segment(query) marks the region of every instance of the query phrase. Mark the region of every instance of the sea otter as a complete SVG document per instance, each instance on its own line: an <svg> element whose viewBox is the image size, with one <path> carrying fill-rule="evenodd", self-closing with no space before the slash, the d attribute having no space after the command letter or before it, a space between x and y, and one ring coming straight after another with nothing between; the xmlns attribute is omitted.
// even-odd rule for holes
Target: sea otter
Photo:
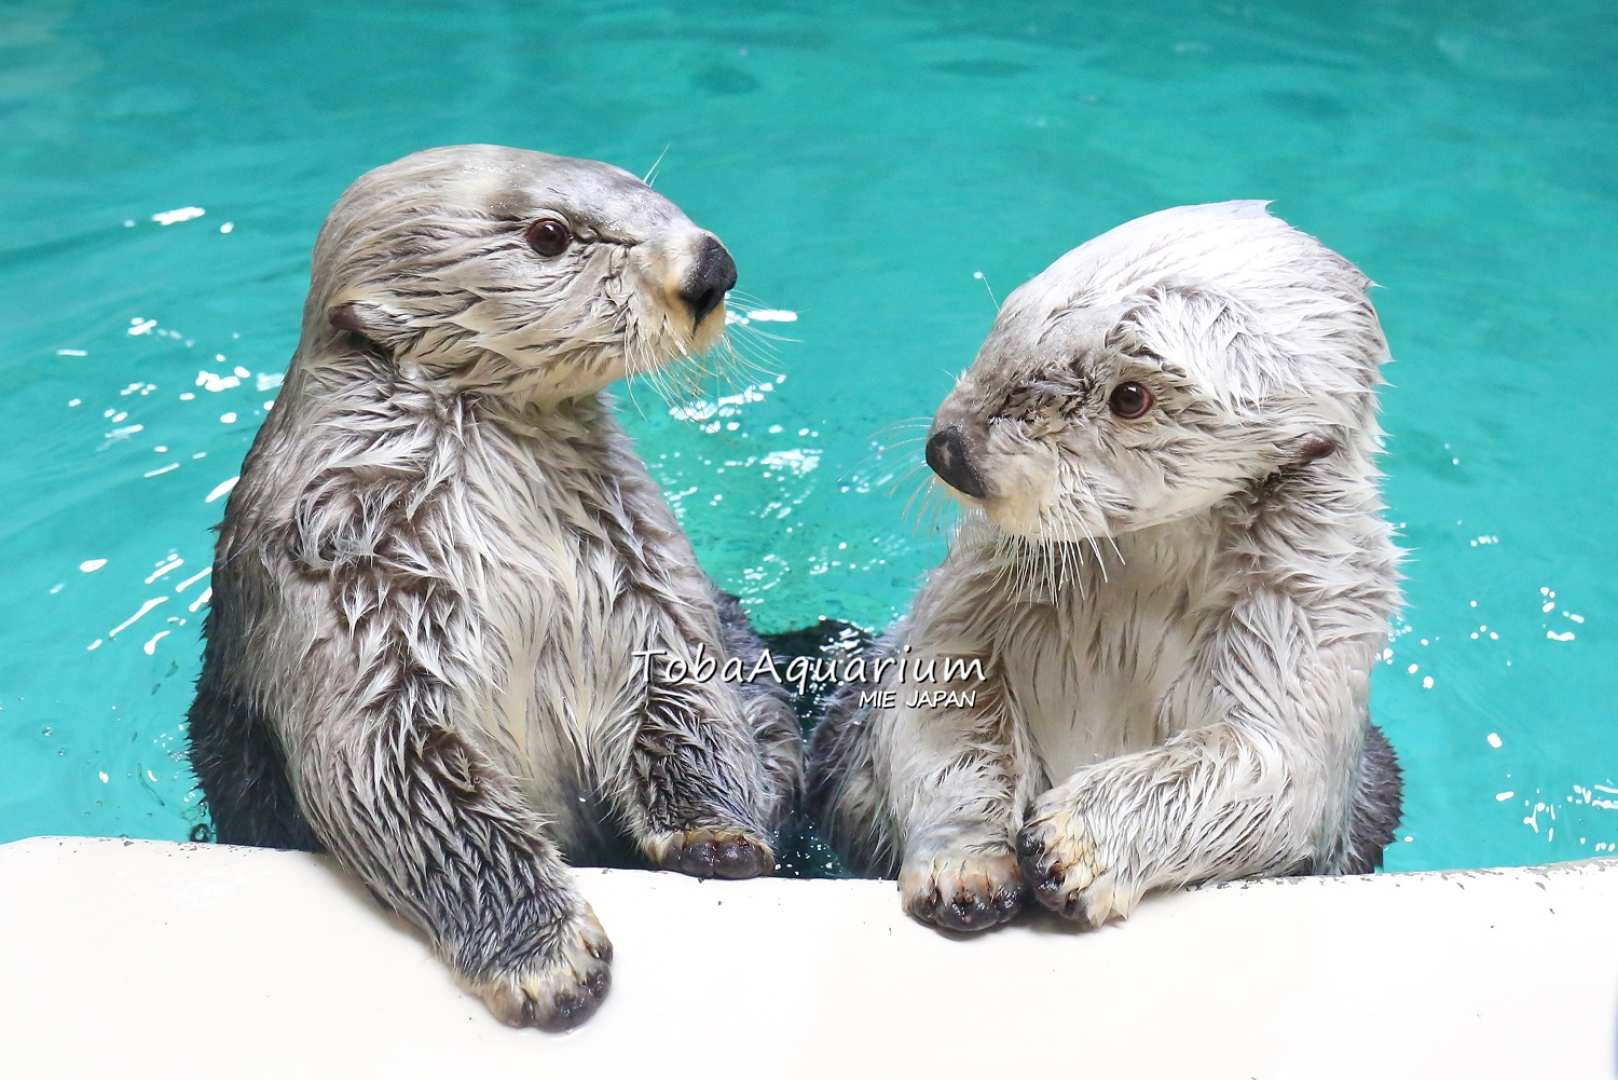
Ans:
<svg viewBox="0 0 1618 1080"><path fill-rule="evenodd" d="M653 864L703 876L744 878L773 870L772 833L791 813L802 781L800 727L780 686L661 680L635 653L730 655L759 648L736 602L715 592L659 490L615 419L605 386L708 348L720 338L736 269L724 245L636 177L609 165L491 145L424 150L364 175L343 194L318 235L298 352L230 497L218 539L202 676L190 715L191 756L221 842L327 848L383 902L421 928L461 981L506 1022L559 1028L587 1017L609 986L610 943L562 861L608 858L622 845Z"/></svg>
<svg viewBox="0 0 1618 1080"><path fill-rule="evenodd" d="M955 930L985 929L1012 917L1030 891L1043 905L1088 926L1126 915L1146 892L1194 883L1264 875L1366 872L1379 865L1400 813L1401 777L1390 746L1368 719L1369 678L1400 602L1397 552L1379 497L1377 391L1387 346L1362 273L1344 259L1249 201L1168 209L1127 223L1072 251L1009 296L976 358L937 411L925 447L926 462L967 510L947 556L874 656L976 658L984 677L900 687L893 672L839 690L811 743L810 800L823 831L859 870L898 877L904 907L918 918Z"/></svg>

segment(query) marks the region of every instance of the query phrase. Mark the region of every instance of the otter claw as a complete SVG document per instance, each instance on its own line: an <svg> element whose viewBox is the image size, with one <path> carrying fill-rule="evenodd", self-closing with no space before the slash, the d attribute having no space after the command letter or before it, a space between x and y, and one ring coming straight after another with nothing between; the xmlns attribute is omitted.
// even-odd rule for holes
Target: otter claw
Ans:
<svg viewBox="0 0 1618 1080"><path fill-rule="evenodd" d="M558 1032L577 1026L594 1013L610 989L611 944L593 913L587 908L576 917L572 932L556 937L554 947L519 969L461 978L464 985L482 999L497 1019L511 1026L531 1026Z"/></svg>
<svg viewBox="0 0 1618 1080"><path fill-rule="evenodd" d="M654 855L654 861L660 866L701 878L741 879L764 876L773 872L775 865L774 853L764 841L740 831L697 828L670 837Z"/></svg>
<svg viewBox="0 0 1618 1080"><path fill-rule="evenodd" d="M1000 856L944 855L931 859L921 859L907 865L900 875L900 888L904 910L911 916L944 929L966 932L985 930L1006 922L1020 911L1025 897L1024 886L1018 875L1015 860L1009 854Z"/></svg>
<svg viewBox="0 0 1618 1080"><path fill-rule="evenodd" d="M1034 898L1044 907L1083 928L1091 928L1105 922L1111 914L1128 914L1114 904L1109 907L1105 899L1111 892L1096 894L1092 888L1108 870L1097 858L1096 843L1079 820L1068 810L1038 817L1023 828L1016 840L1020 873Z"/></svg>

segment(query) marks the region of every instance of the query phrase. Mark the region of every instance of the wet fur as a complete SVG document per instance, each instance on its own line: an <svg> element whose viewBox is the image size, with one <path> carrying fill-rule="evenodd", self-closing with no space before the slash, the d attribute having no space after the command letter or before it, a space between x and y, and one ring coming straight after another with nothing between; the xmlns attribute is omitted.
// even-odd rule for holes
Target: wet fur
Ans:
<svg viewBox="0 0 1618 1080"><path fill-rule="evenodd" d="M645 374L713 340L712 321L695 327L667 299L707 235L638 180L606 165L495 147L456 147L417 154L360 178L336 205L317 243L302 338L281 392L250 450L219 530L203 670L190 718L192 758L221 842L327 848L381 900L420 927L463 982L507 1022L563 1027L587 1016L606 989L611 947L563 864L630 848L643 859L699 873L768 873L771 832L789 817L801 783L800 729L780 687L649 680L633 650L663 648L681 656L757 647L736 604L717 595L601 390L616 377ZM526 222L547 212L565 213L580 239L560 258L540 259L522 240Z"/></svg>
<svg viewBox="0 0 1618 1080"><path fill-rule="evenodd" d="M892 683L842 688L812 740L809 800L822 830L854 868L900 878L906 906L921 918L956 929L980 929L1010 917L1024 893L1085 924L1125 915L1150 890L1257 875L1364 872L1378 866L1399 817L1400 775L1390 746L1368 719L1369 680L1399 603L1397 551L1381 514L1375 393L1387 348L1361 274L1344 260L1250 202L1174 209L1132 222L1072 252L1009 298L976 361L941 407L934 428L955 427L988 493L972 500L946 558L875 653L981 657L987 672L972 708L880 708L860 704L861 691L933 689ZM1127 423L1107 412L1108 392L1126 379L1147 383L1158 402L1146 419Z"/></svg>
<svg viewBox="0 0 1618 1080"><path fill-rule="evenodd" d="M214 698L214 680L203 679L190 715L190 757L198 776L206 776L205 790L213 840L218 843L314 852L325 850L300 810L275 727L246 701ZM815 627L795 634L760 636L754 632L737 597L716 592L715 603L721 622L724 656L744 657L749 665L764 651L770 651L782 666L798 655L817 656L824 632ZM790 688L761 677L760 681L739 684L737 690L769 720L759 731L761 742L772 745L770 760L786 773L780 780L783 790L793 790L800 782L792 773L801 753L799 727L778 723L778 703L789 704L800 718L808 716L808 706L794 701ZM620 830L611 830L611 834L567 852L572 863L635 866L639 857ZM235 618L222 610L217 617L219 627L237 625ZM210 606L219 611L222 601L216 594ZM850 632L843 624L834 624L837 632ZM777 832L793 822L776 822Z"/></svg>

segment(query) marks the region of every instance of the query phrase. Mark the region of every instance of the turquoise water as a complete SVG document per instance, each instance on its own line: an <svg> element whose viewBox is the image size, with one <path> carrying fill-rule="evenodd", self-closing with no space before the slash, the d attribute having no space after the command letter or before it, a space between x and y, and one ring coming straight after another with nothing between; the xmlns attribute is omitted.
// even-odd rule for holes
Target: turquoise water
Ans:
<svg viewBox="0 0 1618 1080"><path fill-rule="evenodd" d="M783 10L599 4L439 11L405 2L298 7L23 3L0 13L0 206L0 363L4 363L0 623L0 841L44 832L182 838L203 819L182 754L214 522L294 344L314 231L339 191L362 170L426 145L488 140L610 160L641 172L664 154L658 186L731 246L750 297L797 320L755 324L778 335L773 377L739 378L677 417L645 389L623 411L710 571L773 630L832 615L874 625L890 620L943 548L939 533L907 522L893 480L918 453L878 433L893 421L930 413L991 323L992 300L1081 240L1139 213L1181 202L1256 196L1354 259L1385 287L1377 296L1397 360L1385 400L1390 510L1410 551L1407 615L1375 680L1375 707L1407 767L1407 815L1389 864L1400 869L1540 862L1618 850L1618 580L1613 571L1616 357L1609 326L1618 271L1618 41L1605 0L1560 4L1554 14L1486 2L1458 15L1421 2L1289 6L1286 14L1244 4L1131 3L1124 12L956 4L843 4L812 16Z"/></svg>

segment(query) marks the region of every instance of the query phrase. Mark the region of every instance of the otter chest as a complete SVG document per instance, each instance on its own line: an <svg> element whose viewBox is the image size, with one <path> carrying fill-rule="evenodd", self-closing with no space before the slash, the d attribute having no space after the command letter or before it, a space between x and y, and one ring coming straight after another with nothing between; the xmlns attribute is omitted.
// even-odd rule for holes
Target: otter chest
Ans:
<svg viewBox="0 0 1618 1080"><path fill-rule="evenodd" d="M615 617L623 581L621 550L633 541L634 525L619 503L614 473L588 443L532 438L510 438L497 447L499 458L468 487L468 536L487 577L477 588L484 628L502 673L493 719L518 758L535 763L587 757L585 745L600 730L621 721L629 709L636 680L632 652Z"/></svg>
<svg viewBox="0 0 1618 1080"><path fill-rule="evenodd" d="M1051 781L1057 784L1083 766L1153 746L1164 737L1158 726L1159 705L1177 680L1195 677L1195 654L1209 621L1205 579L1191 567L1153 565L1145 559L1121 568L1109 567L1108 581L1095 574L1081 596L1076 589L1047 608L1038 633L1003 654L1011 692Z"/></svg>

